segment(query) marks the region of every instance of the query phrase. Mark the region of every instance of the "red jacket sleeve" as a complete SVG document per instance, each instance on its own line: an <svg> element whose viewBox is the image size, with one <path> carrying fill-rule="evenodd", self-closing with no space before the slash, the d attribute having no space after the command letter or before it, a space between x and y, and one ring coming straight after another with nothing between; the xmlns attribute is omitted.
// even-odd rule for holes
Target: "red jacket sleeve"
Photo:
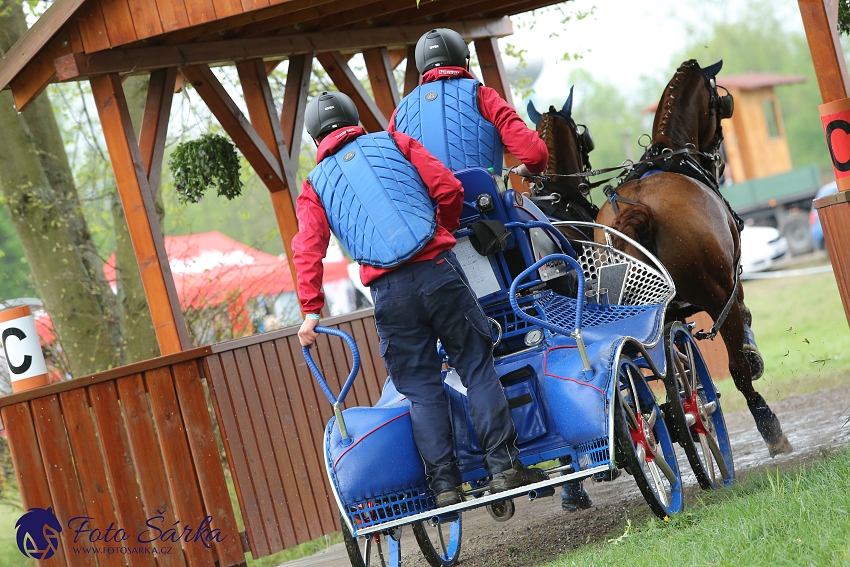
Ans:
<svg viewBox="0 0 850 567"><path fill-rule="evenodd" d="M324 306L324 295L322 288L324 270L322 260L326 255L330 237L330 229L326 213L319 198L309 181L304 180L301 193L297 199L297 216L299 224L299 230L292 241L293 258L297 277L297 293L304 312L308 314L319 314Z"/></svg>
<svg viewBox="0 0 850 567"><path fill-rule="evenodd" d="M530 173L539 173L545 171L549 157L549 153L544 141L539 138L536 131L529 129L517 113L494 89L481 85L478 93L480 109L483 117L495 125L506 148L529 169Z"/></svg>
<svg viewBox="0 0 850 567"><path fill-rule="evenodd" d="M437 203L438 207L436 217L437 223L449 232L455 231L459 227L460 216L463 206L463 188L461 183L443 163L435 157L420 143L413 138L400 132L393 132L392 135L402 153L418 171L421 178L428 189L430 195Z"/></svg>

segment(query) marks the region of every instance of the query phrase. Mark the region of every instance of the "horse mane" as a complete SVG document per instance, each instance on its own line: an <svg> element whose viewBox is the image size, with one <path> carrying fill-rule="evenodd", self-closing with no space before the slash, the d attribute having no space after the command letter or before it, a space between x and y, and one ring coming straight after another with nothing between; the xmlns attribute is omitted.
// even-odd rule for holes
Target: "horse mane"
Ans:
<svg viewBox="0 0 850 567"><path fill-rule="evenodd" d="M549 156L546 169L544 173L550 174L557 173L557 161L554 134L554 128L551 126L554 119L549 112L543 114L537 128L539 137L543 140L547 148Z"/></svg>
<svg viewBox="0 0 850 567"><path fill-rule="evenodd" d="M674 111L682 98L676 99L676 91L682 87L682 84L689 73L697 63L696 59L691 59L681 64L666 87L659 102L656 117L656 125L653 129L653 143L663 142L658 138L665 137L671 148L673 143L671 135L671 130L674 126L671 122L675 115Z"/></svg>

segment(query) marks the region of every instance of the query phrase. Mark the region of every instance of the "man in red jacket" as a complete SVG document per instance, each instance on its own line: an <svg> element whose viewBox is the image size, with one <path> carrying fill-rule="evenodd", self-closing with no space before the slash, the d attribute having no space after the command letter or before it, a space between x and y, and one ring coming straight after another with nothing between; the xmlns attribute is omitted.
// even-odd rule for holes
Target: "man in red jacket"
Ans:
<svg viewBox="0 0 850 567"><path fill-rule="evenodd" d="M416 65L422 77L420 85L401 101L389 123L388 131L407 133L421 142L448 167L454 171L470 167L490 168L498 175L502 170L503 159L502 144L523 164L513 169L516 174L524 176L545 171L549 158L547 147L534 130L529 129L513 108L493 89L480 84L469 71L470 52L466 43L458 33L451 29L441 28L429 31L419 38L415 51ZM593 503L579 480L565 485L561 492L563 509L569 511L589 508Z"/></svg>
<svg viewBox="0 0 850 567"><path fill-rule="evenodd" d="M308 102L305 119L307 130L318 144L317 165L304 183L296 204L300 230L292 242L298 281L298 294L306 317L298 333L301 344L308 347L317 337L315 330L324 301L321 289L324 259L331 230L361 267L361 281L371 288L381 353L397 390L408 398L414 438L439 507L462 502L461 476L453 450L451 423L441 375L441 360L435 348L439 338L467 389L472 420L484 451L483 464L491 475L490 491L500 492L549 478L542 470L525 468L517 457L516 433L493 360L490 326L452 250L463 204L463 190L459 181L417 141L401 133L366 134L358 125L357 108L345 94L325 92ZM430 200L437 203L436 214Z"/></svg>
<svg viewBox="0 0 850 567"><path fill-rule="evenodd" d="M502 144L523 164L514 169L519 176L544 172L549 158L547 147L534 130L529 129L517 113L494 89L480 84L469 71L469 49L461 36L451 29L441 28L426 33L419 39L415 51L417 68L422 75L420 86L402 100L390 121L388 131L406 133L419 141L452 171L470 167L492 168L497 175L501 174L503 162Z"/></svg>

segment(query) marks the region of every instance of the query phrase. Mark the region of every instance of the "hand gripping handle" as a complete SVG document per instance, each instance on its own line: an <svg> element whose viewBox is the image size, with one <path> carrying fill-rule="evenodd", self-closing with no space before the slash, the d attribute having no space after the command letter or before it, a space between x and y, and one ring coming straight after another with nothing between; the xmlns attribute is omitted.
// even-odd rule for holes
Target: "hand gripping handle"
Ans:
<svg viewBox="0 0 850 567"><path fill-rule="evenodd" d="M334 396L321 372L311 356L309 347L302 347L303 354L308 367L311 371L331 404L339 426L343 446L350 444L351 440L348 436L340 408L354 382L360 367L360 357L358 348L353 338L345 332L335 328L318 326L313 329L319 333L323 333L336 336L344 339L352 353L352 369L338 396Z"/></svg>

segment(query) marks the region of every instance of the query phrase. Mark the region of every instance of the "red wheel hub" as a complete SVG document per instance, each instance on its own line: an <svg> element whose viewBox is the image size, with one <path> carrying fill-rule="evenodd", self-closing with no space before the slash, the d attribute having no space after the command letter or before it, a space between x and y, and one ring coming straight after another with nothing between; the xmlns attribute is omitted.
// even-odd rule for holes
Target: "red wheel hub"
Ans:
<svg viewBox="0 0 850 567"><path fill-rule="evenodd" d="M704 420L708 417L701 399L698 396L696 391L691 393L691 398L683 400L683 408L686 414L690 414L694 416L695 422L690 428L692 434L702 434L709 435L710 433L706 427Z"/></svg>
<svg viewBox="0 0 850 567"><path fill-rule="evenodd" d="M656 445L655 439L652 431L642 414L636 414L638 428L634 430L630 429L630 435L633 443L636 445L642 446L648 462L654 461L654 454L651 448Z"/></svg>

